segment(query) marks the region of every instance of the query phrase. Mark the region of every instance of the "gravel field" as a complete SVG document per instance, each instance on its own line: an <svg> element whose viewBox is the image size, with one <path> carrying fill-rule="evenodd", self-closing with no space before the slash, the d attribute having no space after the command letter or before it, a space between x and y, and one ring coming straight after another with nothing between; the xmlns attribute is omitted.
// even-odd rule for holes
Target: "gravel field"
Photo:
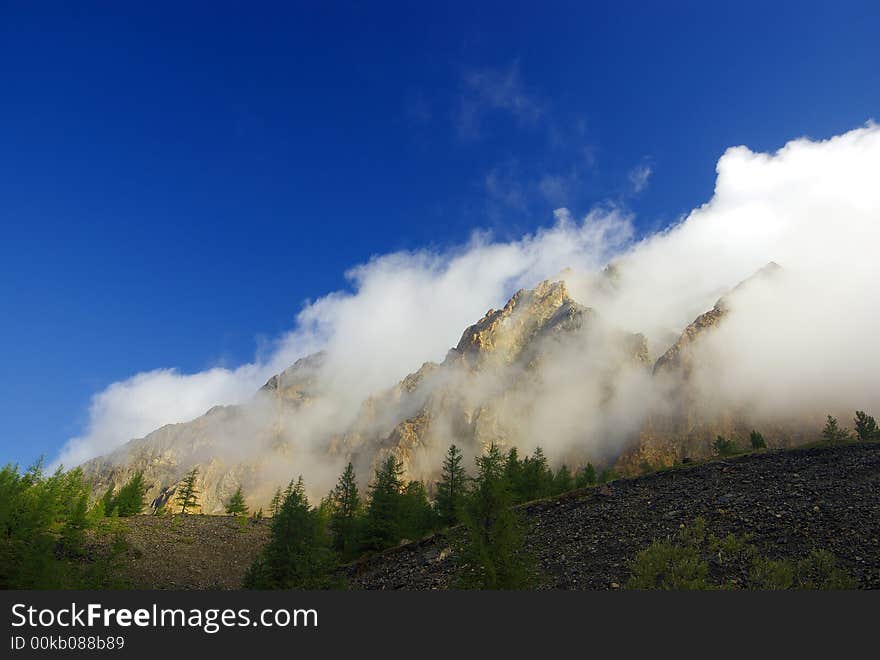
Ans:
<svg viewBox="0 0 880 660"><path fill-rule="evenodd" d="M269 526L266 520L256 523L248 521L243 528L238 520L225 516L197 515L178 515L171 517L145 515L117 519L125 532L125 538L129 546L121 558L118 572L120 577L134 589L186 590L240 589L245 573L269 537ZM106 537L96 541L96 545L105 546L110 540ZM103 553L104 548L95 548L96 552Z"/></svg>

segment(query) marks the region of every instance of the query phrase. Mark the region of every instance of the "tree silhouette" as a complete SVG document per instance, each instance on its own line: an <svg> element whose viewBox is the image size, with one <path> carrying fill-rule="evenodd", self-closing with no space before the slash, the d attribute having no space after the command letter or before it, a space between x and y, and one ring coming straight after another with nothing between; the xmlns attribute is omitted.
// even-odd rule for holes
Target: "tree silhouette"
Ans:
<svg viewBox="0 0 880 660"><path fill-rule="evenodd" d="M358 549L360 532L360 520L362 504L352 463L349 462L329 497L330 509L330 520L329 525L334 549L339 552L346 558L354 557Z"/></svg>
<svg viewBox="0 0 880 660"><path fill-rule="evenodd" d="M227 514L235 516L247 516L248 512L248 508L243 496L241 487L239 486L228 502L225 509Z"/></svg>
<svg viewBox="0 0 880 660"><path fill-rule="evenodd" d="M460 449L453 444L449 449L442 465L441 478L436 485L436 510L441 523L447 526L451 526L459 522L461 507L464 501L466 492L467 476L462 465L462 454Z"/></svg>
<svg viewBox="0 0 880 660"><path fill-rule="evenodd" d="M187 513L187 510L198 506L198 496L199 492L196 487L197 471L197 467L194 467L184 478L179 486L176 498L176 502L181 506L181 514Z"/></svg>
<svg viewBox="0 0 880 660"><path fill-rule="evenodd" d="M522 522L517 511L513 509L514 499L505 472L505 460L496 444L492 444L484 455L476 459L478 473L463 510L465 533L456 554L461 570L461 587L482 589L515 589L527 587L533 576L532 560L523 549L524 534Z"/></svg>
<svg viewBox="0 0 880 660"><path fill-rule="evenodd" d="M822 431L822 436L827 442L832 443L844 442L850 438L850 434L847 428L842 429L839 427L837 419L830 415L827 416L826 424Z"/></svg>
<svg viewBox="0 0 880 660"><path fill-rule="evenodd" d="M880 433L875 420L872 416L868 415L863 411L856 411L854 422L855 430L858 437L861 441L867 441L880 438Z"/></svg>

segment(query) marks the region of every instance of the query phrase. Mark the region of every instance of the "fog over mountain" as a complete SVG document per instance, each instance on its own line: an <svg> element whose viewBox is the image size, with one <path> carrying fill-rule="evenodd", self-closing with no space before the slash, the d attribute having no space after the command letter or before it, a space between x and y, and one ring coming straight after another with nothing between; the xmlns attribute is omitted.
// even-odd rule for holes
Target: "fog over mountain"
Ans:
<svg viewBox="0 0 880 660"><path fill-rule="evenodd" d="M664 231L636 240L631 217L617 208L595 209L581 219L561 208L552 227L507 243L476 233L468 244L442 252L425 251L384 254L350 270L351 291L332 293L303 306L294 328L250 364L183 375L172 368L147 372L111 385L93 398L86 432L68 442L57 460L71 466L105 454L85 467L103 483L117 482L134 469L144 469L154 496L173 487L186 469L198 464L203 474L206 510L213 510L239 483L258 501L301 472L316 493L329 488L346 460L354 460L364 481L377 460L390 451L403 458L411 477L431 479L450 441L474 454L490 441L529 449L541 445L553 461L636 462L644 458L662 462L705 451L715 431L737 436L753 426L763 428L772 445L807 440L826 413L851 415L853 409L880 410L880 311L876 302L880 297L880 129L872 123L828 140L797 139L771 155L733 146L719 160L713 198Z"/></svg>

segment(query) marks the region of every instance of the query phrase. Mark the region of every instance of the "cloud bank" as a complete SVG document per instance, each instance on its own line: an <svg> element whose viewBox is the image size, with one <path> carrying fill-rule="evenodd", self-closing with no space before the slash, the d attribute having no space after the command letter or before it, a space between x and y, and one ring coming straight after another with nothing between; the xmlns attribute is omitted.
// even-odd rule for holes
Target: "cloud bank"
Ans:
<svg viewBox="0 0 880 660"><path fill-rule="evenodd" d="M492 307L499 308L514 290L532 287L544 279L564 277L575 300L597 310L609 326L645 335L654 358L669 346L683 327L770 260L782 264L785 273L773 287L750 287L748 294L733 295L729 320L703 345L707 399L768 410L841 407L875 409L880 405L880 306L880 261L876 256L880 230L880 128L871 124L825 141L794 140L774 154L752 152L744 146L729 148L718 161L714 196L672 227L637 242L631 216L616 208L595 209L577 221L567 209L557 210L554 225L514 241L500 242L478 232L467 244L445 251L401 252L379 256L347 272L352 291L331 293L303 307L291 332L278 340L269 354L232 370L216 368L190 375L162 368L113 384L93 397L87 429L67 443L58 460L69 466L107 452L162 425L192 419L214 405L246 402L266 379L308 353L327 351L322 381L332 403L313 415L312 423L341 427L353 419L364 398L393 384L428 360L440 361L464 329ZM542 418L557 420L561 428L572 427L581 407L577 396L550 398L566 405L541 409ZM644 396L641 382L621 382L625 409ZM610 262L614 265L613 287L597 274ZM569 374L558 378L561 393L574 387ZM607 425L593 422L604 434Z"/></svg>

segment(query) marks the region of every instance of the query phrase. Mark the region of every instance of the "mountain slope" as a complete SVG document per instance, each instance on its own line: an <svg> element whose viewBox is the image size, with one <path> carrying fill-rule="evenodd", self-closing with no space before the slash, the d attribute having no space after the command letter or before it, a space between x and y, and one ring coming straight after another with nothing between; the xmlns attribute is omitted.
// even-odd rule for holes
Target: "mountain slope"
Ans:
<svg viewBox="0 0 880 660"><path fill-rule="evenodd" d="M607 487L588 488L551 499L524 505L520 509L529 528L525 546L537 558L540 574L538 589L618 589L627 583L632 559L655 539L674 537L681 527L702 516L709 533L718 536L749 534L761 553L776 559L801 559L817 548L833 552L843 569L857 581L859 588L880 589L880 444L872 443L760 453L613 482ZM447 534L439 534L391 550L347 567L350 589L445 589L455 585L456 571L454 551Z"/></svg>
<svg viewBox="0 0 880 660"><path fill-rule="evenodd" d="M228 497L241 485L252 508L265 507L275 490L302 473L316 498L327 492L346 461L351 460L364 487L377 464L393 453L403 464L409 479L435 480L444 453L453 442L463 449L468 464L492 442L528 452L541 445L553 461L574 466L586 463L613 464L626 473L637 473L644 462L660 466L711 454L711 442L718 433L745 437L755 423L748 410L706 408L699 380L693 377L695 365L710 375L701 341L723 323L729 312L729 302L752 284L773 277L780 267L770 264L737 287L684 329L679 338L656 362L652 361L645 336L615 327L596 310L572 300L565 283L545 281L532 290L518 290L501 309L491 310L466 330L441 363L427 362L393 386L355 405L340 396L327 369L327 355L320 353L305 357L272 378L246 404L216 408L190 422L165 426L83 466L100 491L119 486L138 470L144 472L154 506L169 500L182 476L193 467L199 467L202 511L220 513ZM800 430L773 429L776 445L807 439Z"/></svg>

